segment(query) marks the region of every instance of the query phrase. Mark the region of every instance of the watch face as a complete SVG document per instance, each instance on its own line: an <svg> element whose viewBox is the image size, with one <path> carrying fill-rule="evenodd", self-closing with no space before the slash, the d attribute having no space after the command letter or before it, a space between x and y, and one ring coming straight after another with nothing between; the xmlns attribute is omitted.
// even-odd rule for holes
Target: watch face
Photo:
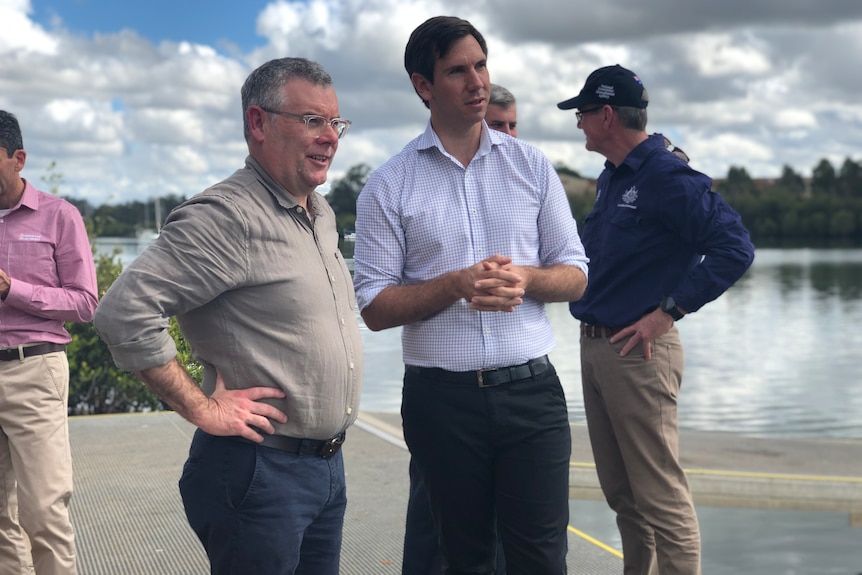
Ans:
<svg viewBox="0 0 862 575"><path fill-rule="evenodd" d="M661 310L671 316L674 321L681 320L684 314L680 312L676 305L675 300L669 296L662 300L660 306Z"/></svg>

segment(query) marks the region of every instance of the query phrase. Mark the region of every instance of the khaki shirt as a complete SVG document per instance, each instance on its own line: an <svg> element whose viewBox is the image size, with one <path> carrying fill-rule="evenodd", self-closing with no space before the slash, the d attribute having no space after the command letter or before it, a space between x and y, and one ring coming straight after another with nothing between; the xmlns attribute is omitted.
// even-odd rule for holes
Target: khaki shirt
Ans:
<svg viewBox="0 0 862 575"><path fill-rule="evenodd" d="M102 298L94 323L119 368L135 371L166 364L177 355L175 345L167 330L170 316L176 316L184 334L205 369L203 390L211 395L218 370L230 390L264 385L283 389L287 398L267 401L288 414L287 424L275 424L276 434L317 439L331 438L354 422L360 397L363 364L356 305L350 274L339 249L334 213L323 197L314 193L308 203L315 213L314 224L282 188L272 180L252 157L247 158L245 168L174 209L155 243L133 261Z"/></svg>

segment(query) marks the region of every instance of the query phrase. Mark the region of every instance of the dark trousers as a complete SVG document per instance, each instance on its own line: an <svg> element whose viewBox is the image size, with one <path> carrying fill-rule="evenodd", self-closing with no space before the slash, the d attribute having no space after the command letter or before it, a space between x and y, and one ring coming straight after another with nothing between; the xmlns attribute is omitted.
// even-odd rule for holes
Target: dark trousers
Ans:
<svg viewBox="0 0 862 575"><path fill-rule="evenodd" d="M565 397L555 370L551 368L541 375L492 387L454 383L407 370L404 380L402 414L405 438L418 471L425 483L443 558L444 573L448 575L492 575L495 570L497 528L502 539L508 575L558 575L566 573L569 467L571 440Z"/></svg>
<svg viewBox="0 0 862 575"><path fill-rule="evenodd" d="M209 558L212 575L338 575L346 494L342 453L338 453L328 460L316 455L296 454L257 445L234 438L217 437L197 429L179 485L189 524L201 540Z"/></svg>
<svg viewBox="0 0 862 575"><path fill-rule="evenodd" d="M410 484L405 531L402 570L402 575L443 575L442 559L437 533L432 514L425 483L412 458L409 465ZM501 538L498 530L495 575L506 575L505 558Z"/></svg>

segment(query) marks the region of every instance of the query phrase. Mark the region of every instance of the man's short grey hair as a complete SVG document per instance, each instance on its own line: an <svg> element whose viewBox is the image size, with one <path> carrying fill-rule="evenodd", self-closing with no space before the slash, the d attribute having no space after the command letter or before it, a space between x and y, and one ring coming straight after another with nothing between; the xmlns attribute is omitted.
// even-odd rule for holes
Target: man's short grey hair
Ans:
<svg viewBox="0 0 862 575"><path fill-rule="evenodd" d="M491 83L489 104L498 105L504 108L508 108L516 103L516 100L513 94L505 88L499 85Z"/></svg>
<svg viewBox="0 0 862 575"><path fill-rule="evenodd" d="M250 138L250 132L247 117L247 112L250 106L254 105L271 110L282 110L286 103L282 87L291 80L297 78L305 80L312 84L320 86L332 86L332 80L330 76L320 64L303 58L286 57L272 60L263 64L252 72L243 84L241 91L244 133L246 140Z"/></svg>
<svg viewBox="0 0 862 575"><path fill-rule="evenodd" d="M624 128L641 131L645 130L647 122L647 108L627 107L618 106L620 107L614 107L620 123Z"/></svg>

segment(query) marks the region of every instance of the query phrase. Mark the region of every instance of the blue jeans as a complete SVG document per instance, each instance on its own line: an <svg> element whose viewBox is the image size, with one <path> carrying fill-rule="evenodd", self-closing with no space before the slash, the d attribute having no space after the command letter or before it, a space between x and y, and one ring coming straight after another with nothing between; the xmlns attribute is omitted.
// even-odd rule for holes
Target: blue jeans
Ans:
<svg viewBox="0 0 862 575"><path fill-rule="evenodd" d="M212 575L338 575L346 494L342 453L338 452L330 459L312 455L296 454L256 445L234 438L212 436L198 429L195 434L179 485L189 524L202 542L210 561Z"/></svg>
<svg viewBox="0 0 862 575"><path fill-rule="evenodd" d="M508 575L560 575L566 572L568 510L568 486L571 439L565 397L555 370L551 369L541 375L488 388L436 379L407 370L404 380L402 411L404 434L415 464L425 484L438 535L446 575L492 575L495 569L497 529L502 539Z"/></svg>

